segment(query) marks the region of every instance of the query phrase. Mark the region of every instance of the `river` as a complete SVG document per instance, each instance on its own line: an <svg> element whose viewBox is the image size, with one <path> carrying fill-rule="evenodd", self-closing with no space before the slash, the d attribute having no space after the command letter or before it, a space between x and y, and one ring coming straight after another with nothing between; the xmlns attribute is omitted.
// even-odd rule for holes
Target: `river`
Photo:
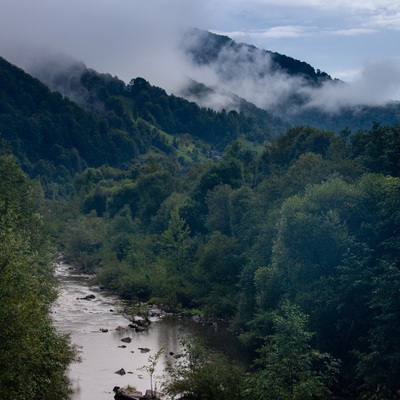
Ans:
<svg viewBox="0 0 400 400"><path fill-rule="evenodd" d="M59 330L70 334L72 342L80 348L81 362L72 364L68 373L74 389L73 400L112 400L114 395L112 389L116 386L124 387L130 385L143 392L150 388L150 378L146 372L138 369L148 364L148 357L163 347L164 351L152 380L160 383L165 366L172 353L177 354L180 350L180 339L189 336L200 336L215 348L225 351L235 358L245 360L246 355L244 350L229 332L208 326L204 326L187 318L180 318L175 315L168 315L158 318L154 316L152 323L147 331L138 333L128 327L130 321L117 312L124 305L116 295L89 285L89 277L77 273L66 264L58 264L55 275L60 283L59 297L53 309L53 317L55 325ZM82 298L92 294L96 297L88 301ZM127 343L120 340L129 336L133 341ZM126 371L125 375L115 374L122 368ZM146 348L151 350L144 353L140 349ZM115 328L119 327L126 328L122 331Z"/></svg>

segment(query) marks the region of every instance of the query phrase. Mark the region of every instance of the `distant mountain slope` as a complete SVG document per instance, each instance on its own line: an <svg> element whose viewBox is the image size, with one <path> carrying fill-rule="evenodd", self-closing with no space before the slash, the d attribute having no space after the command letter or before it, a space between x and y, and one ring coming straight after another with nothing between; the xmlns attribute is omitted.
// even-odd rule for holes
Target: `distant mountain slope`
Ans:
<svg viewBox="0 0 400 400"><path fill-rule="evenodd" d="M0 58L0 136L11 144L14 152L21 161L25 170L34 175L44 169L62 168L72 173L81 170L86 166L98 166L105 163L112 165L119 165L132 159L138 153L134 137L137 133L133 126L131 132L126 131L122 133L110 124L110 119L84 111L74 103L55 92L51 92L46 86L20 69L11 64L4 59Z"/></svg>
<svg viewBox="0 0 400 400"><path fill-rule="evenodd" d="M24 170L32 177L39 176L49 182L66 182L76 173L88 167L97 167L104 165L126 169L135 161L146 155L161 157L175 157L183 163L191 162L201 154L203 158L210 157L210 150L223 150L231 141L241 138L250 142L261 143L282 133L285 128L282 122L265 111L250 105L251 116L233 111L217 112L209 108L203 108L181 97L167 94L163 89L153 86L143 78L135 78L127 85L117 78L88 69L81 63L54 73L50 65L45 74L52 90L57 89L63 92L51 91L42 83L0 57L0 139L5 139L11 146L14 153L19 159ZM67 94L74 102L61 95Z"/></svg>
<svg viewBox="0 0 400 400"><path fill-rule="evenodd" d="M328 74L315 69L309 64L278 53L259 49L254 46L236 42L228 37L196 29L191 29L186 32L182 45L187 56L201 72L197 75L199 82L211 87L218 95L221 107L230 108L235 106L235 102L232 98L232 93L263 109L276 112L283 108L292 109L307 102L309 97L308 90L320 88L326 83L335 84L341 82L331 78ZM199 98L194 92L193 100L205 103L207 101L213 102L212 95L207 99Z"/></svg>
<svg viewBox="0 0 400 400"><path fill-rule="evenodd" d="M221 149L234 138L241 136L251 141L263 142L283 133L288 126L284 122L267 111L257 107L243 99L231 94L231 98L235 105L224 111L217 112L201 102L190 102L190 93L204 94L204 92L211 93L212 89L192 81L186 89L186 93L180 93L183 97L168 93L163 89L152 85L144 79L139 77L135 78L127 85L116 77L89 69L83 64L66 58L63 63L58 60L50 60L31 72L52 90L58 91L72 100L87 110L95 110L103 114L111 111L122 115L125 111L132 115L134 119L140 117L156 128L173 135L189 134ZM239 109L243 111L243 115L230 111Z"/></svg>
<svg viewBox="0 0 400 400"><path fill-rule="evenodd" d="M187 55L193 63L204 70L203 76L199 75L198 83L209 89L201 91L191 90L195 86L191 82L182 93L188 98L201 104L242 110L249 102L285 121L289 125L309 125L338 132L345 128L354 131L361 129L370 129L374 123L393 125L400 123L400 102L388 102L380 105L372 97L369 101L358 93L358 99L350 86L336 79L306 63L278 53L259 49L253 46L236 42L228 37L192 28L185 34L184 47ZM207 80L210 75L218 77L218 82ZM247 100L239 103L238 98Z"/></svg>
<svg viewBox="0 0 400 400"><path fill-rule="evenodd" d="M370 106L366 105L354 106L345 106L334 112L328 112L316 107L302 110L303 111L288 116L287 121L294 125L309 125L317 128L328 129L338 133L344 129L354 132L361 130L370 130L376 124L388 126L400 125L400 103L394 101L385 105L379 106Z"/></svg>
<svg viewBox="0 0 400 400"><path fill-rule="evenodd" d="M327 73L315 69L307 63L279 53L266 50L261 50L251 45L236 42L232 39L226 36L214 34L210 32L193 28L187 31L189 39L186 38L186 50L196 64L201 65L206 65L215 64L220 77L225 80L233 79L238 73L242 72L241 68L245 67L247 71L254 77L263 78L267 75L279 71L283 71L289 75L294 76L302 76L308 83L318 85L328 80L333 80ZM229 65L233 59L234 63Z"/></svg>

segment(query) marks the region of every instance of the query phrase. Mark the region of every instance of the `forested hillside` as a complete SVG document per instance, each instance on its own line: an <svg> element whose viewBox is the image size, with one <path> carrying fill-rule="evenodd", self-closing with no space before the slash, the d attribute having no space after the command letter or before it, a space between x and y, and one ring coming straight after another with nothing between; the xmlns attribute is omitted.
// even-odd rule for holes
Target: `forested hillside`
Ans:
<svg viewBox="0 0 400 400"><path fill-rule="evenodd" d="M75 353L69 342L69 338L56 331L52 324L50 314L51 306L56 298L56 286L53 274L54 251L53 246L45 232L42 219L37 211L31 183L19 168L14 157L4 150L4 142L0 151L0 333L0 399L35 399L48 400L56 398L66 398L70 391L69 382L65 375L66 370L75 357Z"/></svg>
<svg viewBox="0 0 400 400"><path fill-rule="evenodd" d="M0 134L8 141L23 167L36 181L35 200L49 232L66 259L85 271L95 272L97 282L129 300L159 303L171 310L200 314L210 318L227 320L259 362L242 384L246 397L271 399L324 399L334 395L346 398L396 399L399 392L400 356L398 291L400 283L399 265L400 193L400 126L373 125L371 129L354 132L343 129L339 135L327 130L304 126L285 129L276 119L267 131L255 119L238 112L215 112L166 93L139 77L126 85L111 77L86 70L77 83L91 104L83 109L2 60L1 84ZM10 216L11 230L3 230L2 246L7 250L17 240L33 240L22 235L36 214L22 212L23 192L14 202L3 201L2 219ZM17 180L2 191L23 190L26 180L13 162L3 166L1 181L7 185L7 177L17 175ZM7 258L10 273L20 273L32 279L48 267L21 265L18 258ZM22 215L21 224L15 224L9 203L19 208L14 215ZM1 355L10 357L8 347ZM14 282L1 289L13 288Z"/></svg>
<svg viewBox="0 0 400 400"><path fill-rule="evenodd" d="M270 365L266 352L275 331L274 318L307 318L296 328L313 333L312 342L315 349L340 361L337 385L329 386L335 394L357 397L381 395L381 399L391 398L398 389L396 355L399 349L397 328L400 316L397 311L399 204L400 197L399 174L399 127L382 127L377 125L370 131L360 132L350 138L311 128L295 128L269 144L259 157L235 141L228 147L220 161L191 167L184 174L171 163L151 162L119 176L108 176L101 170L89 169L75 180L77 195L74 200L76 219L59 222L63 232L60 238L66 258L86 269L97 271L97 281L128 299L166 304L175 311L184 308L199 310L209 317L228 319L251 349L261 349L261 365ZM266 393L274 386L275 378L269 377ZM261 367L259 379L265 379L266 370ZM287 335L279 340L289 340Z"/></svg>
<svg viewBox="0 0 400 400"><path fill-rule="evenodd" d="M114 167L127 168L132 161L146 154L157 153L161 156L172 154L182 157L181 162L192 159L197 154L209 155L210 150L222 150L229 142L240 138L258 144L283 132L284 125L260 109L261 117L231 111L216 112L210 109L202 108L182 98L167 94L163 89L155 87L142 78L133 79L127 86L117 78L83 68L73 80L64 72L52 77L58 83L50 85L69 95L74 102L56 92L52 92L40 82L4 60L0 58L1 87L0 130L1 136L12 144L13 151L21 161L24 169L32 176L47 176L53 181L66 181L87 167L97 167L104 164Z"/></svg>

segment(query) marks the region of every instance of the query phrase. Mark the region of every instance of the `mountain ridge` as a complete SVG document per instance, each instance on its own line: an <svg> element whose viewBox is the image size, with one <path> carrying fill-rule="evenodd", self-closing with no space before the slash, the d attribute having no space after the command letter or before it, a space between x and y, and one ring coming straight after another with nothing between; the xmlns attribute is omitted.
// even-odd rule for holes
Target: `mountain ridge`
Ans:
<svg viewBox="0 0 400 400"><path fill-rule="evenodd" d="M214 71L221 81L211 86L204 82L197 82L211 89L215 98L225 97L225 107L241 107L236 98L245 99L247 103L252 103L281 119L290 126L301 125L308 125L331 130L337 133L344 129L349 129L354 132L360 129L370 129L374 123L393 125L400 123L400 102L390 100L380 105L378 100L369 102L362 96L358 99L357 88L331 76L307 63L282 54L262 49L243 43L237 43L229 37L194 29L186 40L186 51L195 64ZM186 97L203 105L213 101L210 94L200 97L188 87L183 93Z"/></svg>
<svg viewBox="0 0 400 400"><path fill-rule="evenodd" d="M143 78L133 78L129 84L108 73L100 73L70 58L47 59L44 63L33 68L31 73L53 91L57 91L88 111L98 114L97 119L103 119L100 125L113 132L113 141L126 144L123 151L114 155L119 159L127 148L131 154L143 154L150 143L154 143L159 151L175 152L172 144L174 135L190 134L208 142L207 147L221 150L233 139L241 137L259 144L278 136L291 126L311 126L339 133L343 130L354 132L371 129L374 123L393 125L400 124L400 103L394 102L380 106L359 105L355 106L343 105L337 110L324 110L317 105L309 102L311 97L321 93L325 85L341 86L346 85L304 62L287 56L242 43L237 43L231 38L192 28L189 34L184 35L183 50L199 68L204 68L207 73L211 67L218 78L214 85L194 79L189 79L187 85L174 94L152 85ZM248 83L250 89L254 89L257 95L263 96L266 88L274 95L274 90L282 80L287 80L287 90L276 94L275 102L263 107L237 92L237 77L245 79L241 84ZM146 89L133 98L128 89L132 82L145 82ZM136 118L144 120L149 126L140 125L144 135L137 130ZM222 128L225 123L231 124L229 128ZM205 153L203 144L198 150ZM105 146L114 149L115 144Z"/></svg>
<svg viewBox="0 0 400 400"><path fill-rule="evenodd" d="M39 177L44 184L55 182L64 183L87 168L97 168L103 165L113 168L128 169L136 162L145 162L146 158L171 159L182 167L191 163L212 158L212 150L222 151L230 142L240 139L255 149L267 140L283 132L284 128L280 121L264 112L258 121L235 111L216 111L201 107L183 98L168 94L162 89L152 85L143 78L135 78L128 85L109 74L100 74L81 65L76 70L80 71L78 75L71 77L61 74L54 76L56 84L65 88L69 94L74 94L74 102L56 91L52 91L40 81L4 59L0 57L0 137L8 142L14 154L30 177ZM76 104L77 98L81 105Z"/></svg>
<svg viewBox="0 0 400 400"><path fill-rule="evenodd" d="M313 67L304 61L298 60L294 58L280 53L258 48L255 46L240 42L237 42L230 37L195 28L193 28L187 31L189 35L196 36L200 39L196 41L194 46L188 45L186 49L187 53L191 55L194 61L199 65L206 65L217 61L221 52L228 48L232 50L236 53L240 53L244 50L249 61L254 62L254 59L260 56L271 58L274 65L272 69L276 70L281 69L292 75L301 74L308 80L316 84L320 84L326 80L333 80L329 74ZM260 77L262 77L265 71L260 71Z"/></svg>

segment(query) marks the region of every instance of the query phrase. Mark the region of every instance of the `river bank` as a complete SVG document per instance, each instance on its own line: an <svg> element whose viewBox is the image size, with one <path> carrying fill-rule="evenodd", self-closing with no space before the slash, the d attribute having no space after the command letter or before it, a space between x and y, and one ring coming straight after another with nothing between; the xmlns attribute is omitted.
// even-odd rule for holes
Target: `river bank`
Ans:
<svg viewBox="0 0 400 400"><path fill-rule="evenodd" d="M71 335L71 341L81 349L81 362L72 364L69 370L69 376L72 382L74 392L72 400L113 400L115 386L124 387L128 385L133 386L143 393L150 388L150 376L139 368L148 364L148 357L153 355L162 348L164 349L153 377L153 382L159 385L166 365L170 359L181 350L180 339L189 336L201 337L215 348L231 354L236 360L245 357L243 349L229 333L209 326L204 326L190 319L171 314L153 313L150 324L144 332L137 332L128 325L132 322L117 312L126 305L116 296L95 286L90 286L90 277L81 274L72 269L66 264L58 264L56 271L56 276L60 284L60 294L53 311L54 324L58 329ZM122 368L126 374L117 374Z"/></svg>

